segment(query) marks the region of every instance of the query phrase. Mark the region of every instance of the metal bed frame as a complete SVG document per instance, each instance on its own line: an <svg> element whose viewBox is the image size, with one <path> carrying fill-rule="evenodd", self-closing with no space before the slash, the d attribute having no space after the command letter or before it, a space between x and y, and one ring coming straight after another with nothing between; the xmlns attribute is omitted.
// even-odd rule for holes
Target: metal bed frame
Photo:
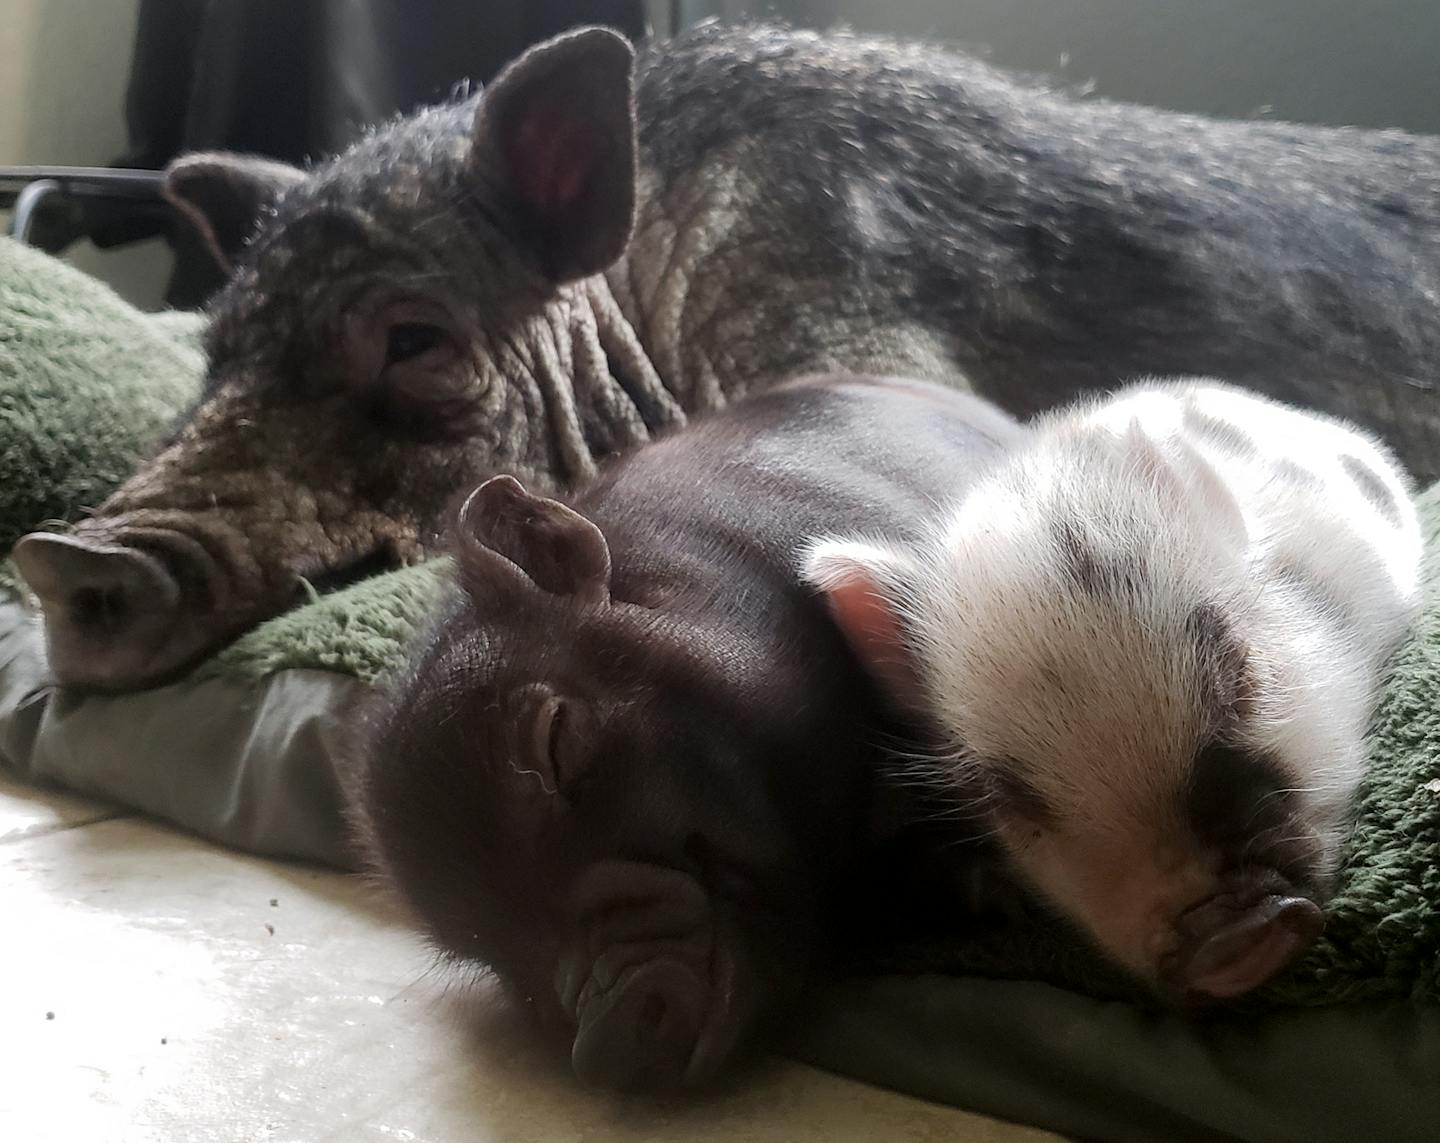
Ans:
<svg viewBox="0 0 1440 1143"><path fill-rule="evenodd" d="M161 196L162 172L117 168L21 166L0 167L0 210L13 210L8 232L15 239L57 254L74 241L117 222L151 218L163 224L171 217L169 204Z"/></svg>

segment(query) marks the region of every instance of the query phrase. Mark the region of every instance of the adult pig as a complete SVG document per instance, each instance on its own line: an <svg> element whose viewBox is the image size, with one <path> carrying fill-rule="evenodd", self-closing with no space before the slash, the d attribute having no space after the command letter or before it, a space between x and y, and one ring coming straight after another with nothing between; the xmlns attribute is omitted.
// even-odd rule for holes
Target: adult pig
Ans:
<svg viewBox="0 0 1440 1143"><path fill-rule="evenodd" d="M593 476L597 459L787 374L835 367L896 372L975 389L1022 413L1135 374L1207 373L1376 428L1422 479L1439 475L1440 144L1399 134L1214 121L1052 94L941 50L849 36L706 26L639 55L608 32L586 29L533 49L478 97L389 124L310 172L238 156L194 155L171 168L168 190L236 269L213 308L208 395L170 445L70 534L25 539L14 556L45 607L51 665L65 684L128 688L164 679L298 596L423 554L448 493L503 470L539 489L566 489Z"/></svg>
<svg viewBox="0 0 1440 1143"><path fill-rule="evenodd" d="M799 553L806 536L847 527L875 537L916 535L936 498L960 493L1023 430L985 401L928 384L837 378L806 380L770 390L625 457L567 505L531 494L510 476L493 477L466 501L456 541L462 591L425 640L412 670L372 716L357 805L370 852L443 955L489 968L566 1041L583 1081L628 1089L666 1089L703 1083L759 1033L797 992L868 850L873 786L885 738L878 698L816 597L799 583Z"/></svg>

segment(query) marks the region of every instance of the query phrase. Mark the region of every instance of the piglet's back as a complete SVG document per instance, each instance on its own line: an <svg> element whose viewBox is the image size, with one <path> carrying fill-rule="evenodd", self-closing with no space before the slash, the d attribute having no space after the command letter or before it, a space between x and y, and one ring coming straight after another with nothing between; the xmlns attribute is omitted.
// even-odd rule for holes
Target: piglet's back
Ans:
<svg viewBox="0 0 1440 1143"><path fill-rule="evenodd" d="M620 460L573 502L611 538L618 578L627 570L620 554L629 551L643 565L646 553L672 543L680 532L701 545L688 554L701 558L724 551L731 559L741 554L791 574L800 545L806 538L836 529L910 539L950 500L961 493L1026 431L1010 417L983 399L914 380L839 374L807 376L766 391ZM667 546L664 553L671 561L685 554Z"/></svg>

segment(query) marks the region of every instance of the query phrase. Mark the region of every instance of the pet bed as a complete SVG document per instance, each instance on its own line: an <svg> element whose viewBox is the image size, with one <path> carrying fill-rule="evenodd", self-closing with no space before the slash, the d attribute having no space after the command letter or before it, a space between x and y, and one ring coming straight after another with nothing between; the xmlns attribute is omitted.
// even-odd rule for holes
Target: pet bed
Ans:
<svg viewBox="0 0 1440 1143"><path fill-rule="evenodd" d="M937 942L888 952L884 972L822 986L791 1050L802 1058L861 1079L1084 1137L1169 1143L1192 1140L1434 1140L1440 1136L1440 490L1421 496L1427 540L1427 604L1420 630L1399 654L1376 724L1372 763L1344 876L1324 935L1306 957L1244 1008L1202 1020L1152 1013L1134 1006L1034 979L1053 975L1035 942ZM447 583L445 560L369 579L289 612L248 633L178 682L142 693L86 697L57 690L46 679L41 630L9 568L0 568L0 764L19 777L109 799L250 852L348 865L342 818L345 728L352 703L403 657L404 643ZM35 250L0 239L0 553L27 530L73 519L117 485L197 397L202 369L198 317L139 314L99 283Z"/></svg>

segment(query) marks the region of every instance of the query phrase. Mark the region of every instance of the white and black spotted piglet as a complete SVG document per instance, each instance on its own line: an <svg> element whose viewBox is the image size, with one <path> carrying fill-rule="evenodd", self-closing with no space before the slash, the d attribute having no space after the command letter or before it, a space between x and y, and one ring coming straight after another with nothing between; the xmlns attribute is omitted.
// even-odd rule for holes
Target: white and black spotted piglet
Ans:
<svg viewBox="0 0 1440 1143"><path fill-rule="evenodd" d="M1009 859L1024 879L1082 926L1108 955L1170 999L1235 997L1269 980L1318 934L1366 759L1366 736L1386 662L1417 612L1421 542L1407 478L1385 448L1353 427L1207 380L1141 384L1038 420L1036 436L935 524L927 542L905 550L857 538L820 539L808 550L806 570L859 654L899 701L937 721L954 751L927 774L960 799L978 798Z"/></svg>

